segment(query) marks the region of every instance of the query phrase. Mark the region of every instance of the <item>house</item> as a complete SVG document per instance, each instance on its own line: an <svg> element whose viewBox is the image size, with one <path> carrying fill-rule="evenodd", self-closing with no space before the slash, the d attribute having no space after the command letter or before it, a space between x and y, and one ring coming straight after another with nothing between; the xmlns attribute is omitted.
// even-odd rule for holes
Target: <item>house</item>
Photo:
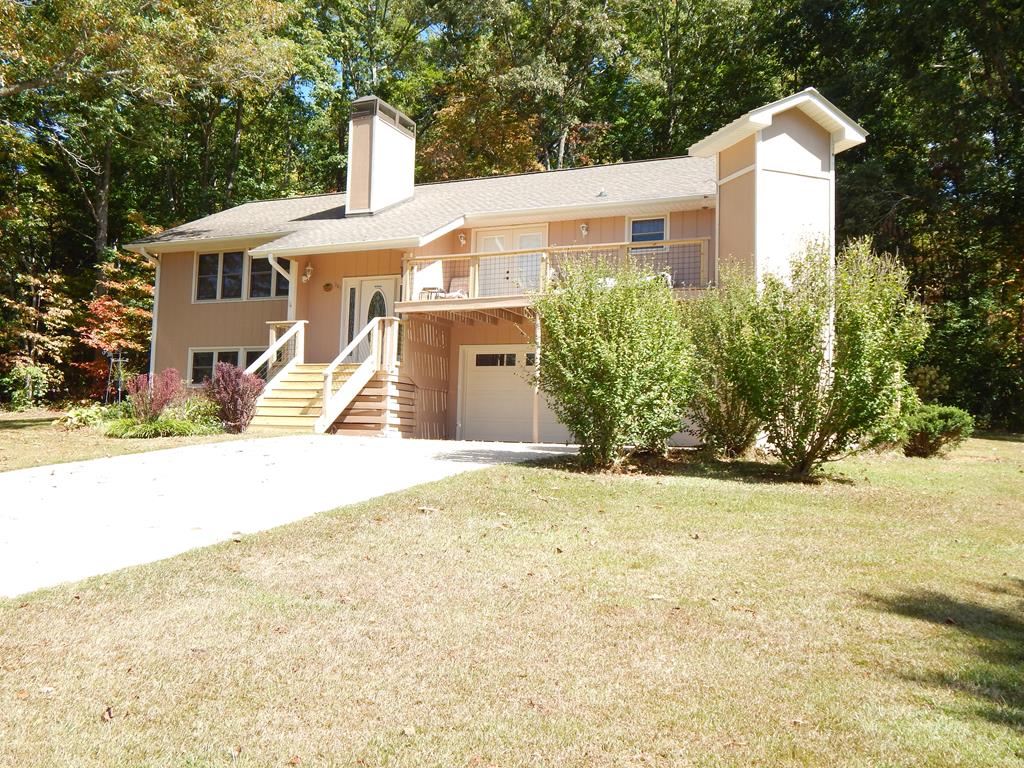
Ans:
<svg viewBox="0 0 1024 768"><path fill-rule="evenodd" d="M412 120L372 95L352 102L349 132L347 192L245 203L127 246L157 262L151 368L178 368L194 384L210 376L218 360L242 365L268 379L254 423L263 426L357 434L520 441L562 441L568 436L529 380L543 338L530 304L569 257L619 259L628 254L664 273L682 298L711 285L724 262L740 262L760 273L784 270L790 255L808 238L832 240L834 229L834 155L865 141L865 131L812 88L746 113L690 148L689 156L555 171L416 185L414 179L416 129Z"/></svg>

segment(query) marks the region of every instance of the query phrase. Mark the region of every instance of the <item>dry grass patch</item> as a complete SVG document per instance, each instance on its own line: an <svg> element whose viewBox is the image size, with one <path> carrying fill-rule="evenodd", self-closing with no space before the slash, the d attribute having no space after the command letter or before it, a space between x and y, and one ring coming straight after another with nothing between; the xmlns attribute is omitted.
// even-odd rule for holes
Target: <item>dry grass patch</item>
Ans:
<svg viewBox="0 0 1024 768"><path fill-rule="evenodd" d="M19 412L0 412L0 472L44 465L99 458L235 439L250 439L261 435L257 431L241 435L219 434L202 436L176 437L131 440L108 438L95 429L89 428L67 431L53 425L53 421L63 414L45 409Z"/></svg>
<svg viewBox="0 0 1024 768"><path fill-rule="evenodd" d="M845 462L839 469L851 482L810 486L757 482L720 468L704 476L693 468L660 477L580 475L546 467L501 467L452 478L223 545L0 604L0 764L102 766L437 765L568 766L1024 765L1024 628L1020 611L1024 596L1024 444L974 439L947 461L876 457Z"/></svg>

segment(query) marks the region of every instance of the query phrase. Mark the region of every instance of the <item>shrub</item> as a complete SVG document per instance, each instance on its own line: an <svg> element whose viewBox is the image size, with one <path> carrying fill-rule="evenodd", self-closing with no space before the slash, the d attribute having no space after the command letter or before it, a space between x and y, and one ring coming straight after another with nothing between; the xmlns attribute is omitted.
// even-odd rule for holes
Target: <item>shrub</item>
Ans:
<svg viewBox="0 0 1024 768"><path fill-rule="evenodd" d="M48 366L44 366L25 364L17 364L0 378L0 389L12 409L21 410L43 405L51 387L60 383L60 378L55 371Z"/></svg>
<svg viewBox="0 0 1024 768"><path fill-rule="evenodd" d="M264 387L264 381L259 377L252 374L246 374L242 368L228 363L218 363L215 367L214 378L205 384L205 391L210 399L216 404L221 423L228 432L237 433L243 432L248 426L254 415L257 401Z"/></svg>
<svg viewBox="0 0 1024 768"><path fill-rule="evenodd" d="M684 319L692 339L694 350L694 392L688 413L693 425L687 430L701 439L704 445L713 455L731 457L741 456L752 448L762 427L762 422L743 396L743 379L757 364L749 358L747 343L751 314L757 300L757 285L748 273L738 270L725 270L718 287L708 289L701 297L682 304Z"/></svg>
<svg viewBox="0 0 1024 768"><path fill-rule="evenodd" d="M160 437L187 436L202 435L215 433L219 429L166 415L150 421L138 421L133 418L127 418L117 419L108 423L104 430L105 435L113 438L136 439L146 439Z"/></svg>
<svg viewBox="0 0 1024 768"><path fill-rule="evenodd" d="M194 391L178 403L168 408L165 413L170 417L180 419L211 430L215 432L223 430L219 414L220 410L218 405L209 398L204 391Z"/></svg>
<svg viewBox="0 0 1024 768"><path fill-rule="evenodd" d="M183 391L183 384L179 373L176 369L170 368L151 376L144 374L134 377L127 383L127 387L132 416L136 422L149 422L157 420L167 407L181 398Z"/></svg>
<svg viewBox="0 0 1024 768"><path fill-rule="evenodd" d="M907 272L892 257L875 255L866 239L850 243L839 255L833 271L827 249L811 245L804 256L794 259L790 281L768 274L751 317L748 354L744 359L743 390L748 404L763 420L770 445L794 476L804 478L829 461L884 440L891 440L898 425L905 362L921 346L927 330L922 309L909 297Z"/></svg>
<svg viewBox="0 0 1024 768"><path fill-rule="evenodd" d="M93 427L124 417L127 410L127 404L118 404L104 405L95 403L90 405L71 408L64 414L53 422L54 424L68 431L86 427Z"/></svg>
<svg viewBox="0 0 1024 768"><path fill-rule="evenodd" d="M689 340L680 321L680 308L668 284L660 277L629 262L620 266L598 265L581 261L567 263L553 290L538 298L536 305L545 334L539 364L539 385L554 412L581 444L580 459L585 466L615 466L635 450L663 450L668 437L680 430L691 387L691 352Z"/></svg>
<svg viewBox="0 0 1024 768"><path fill-rule="evenodd" d="M931 457L943 454L962 443L974 432L974 418L967 412L957 407L928 404L920 404L909 416L907 424L907 437L904 446L905 455L913 457Z"/></svg>

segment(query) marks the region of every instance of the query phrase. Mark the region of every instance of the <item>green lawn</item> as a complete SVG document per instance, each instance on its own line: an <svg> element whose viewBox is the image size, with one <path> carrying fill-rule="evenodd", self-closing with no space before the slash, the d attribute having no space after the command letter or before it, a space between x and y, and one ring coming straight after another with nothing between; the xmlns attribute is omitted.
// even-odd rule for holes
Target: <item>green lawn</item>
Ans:
<svg viewBox="0 0 1024 768"><path fill-rule="evenodd" d="M256 536L0 604L0 765L23 766L751 766L1024 766L1024 442L976 438L946 460L918 460L889 456L848 460L832 470L836 478L815 486L780 483L760 466L682 464L662 476L579 475L553 467L501 467L465 475L320 516Z"/></svg>

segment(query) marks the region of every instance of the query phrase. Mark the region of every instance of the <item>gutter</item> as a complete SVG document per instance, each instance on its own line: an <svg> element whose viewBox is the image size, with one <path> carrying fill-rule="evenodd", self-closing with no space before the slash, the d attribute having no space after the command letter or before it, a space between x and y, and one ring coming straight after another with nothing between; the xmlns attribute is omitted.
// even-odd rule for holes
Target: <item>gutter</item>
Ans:
<svg viewBox="0 0 1024 768"><path fill-rule="evenodd" d="M139 245L137 252L144 256L149 262L155 266L155 274L153 296L153 304L151 321L151 336L149 370L150 380L155 372L158 321L159 295L161 268L161 261L159 256L152 255L146 250L145 246Z"/></svg>

